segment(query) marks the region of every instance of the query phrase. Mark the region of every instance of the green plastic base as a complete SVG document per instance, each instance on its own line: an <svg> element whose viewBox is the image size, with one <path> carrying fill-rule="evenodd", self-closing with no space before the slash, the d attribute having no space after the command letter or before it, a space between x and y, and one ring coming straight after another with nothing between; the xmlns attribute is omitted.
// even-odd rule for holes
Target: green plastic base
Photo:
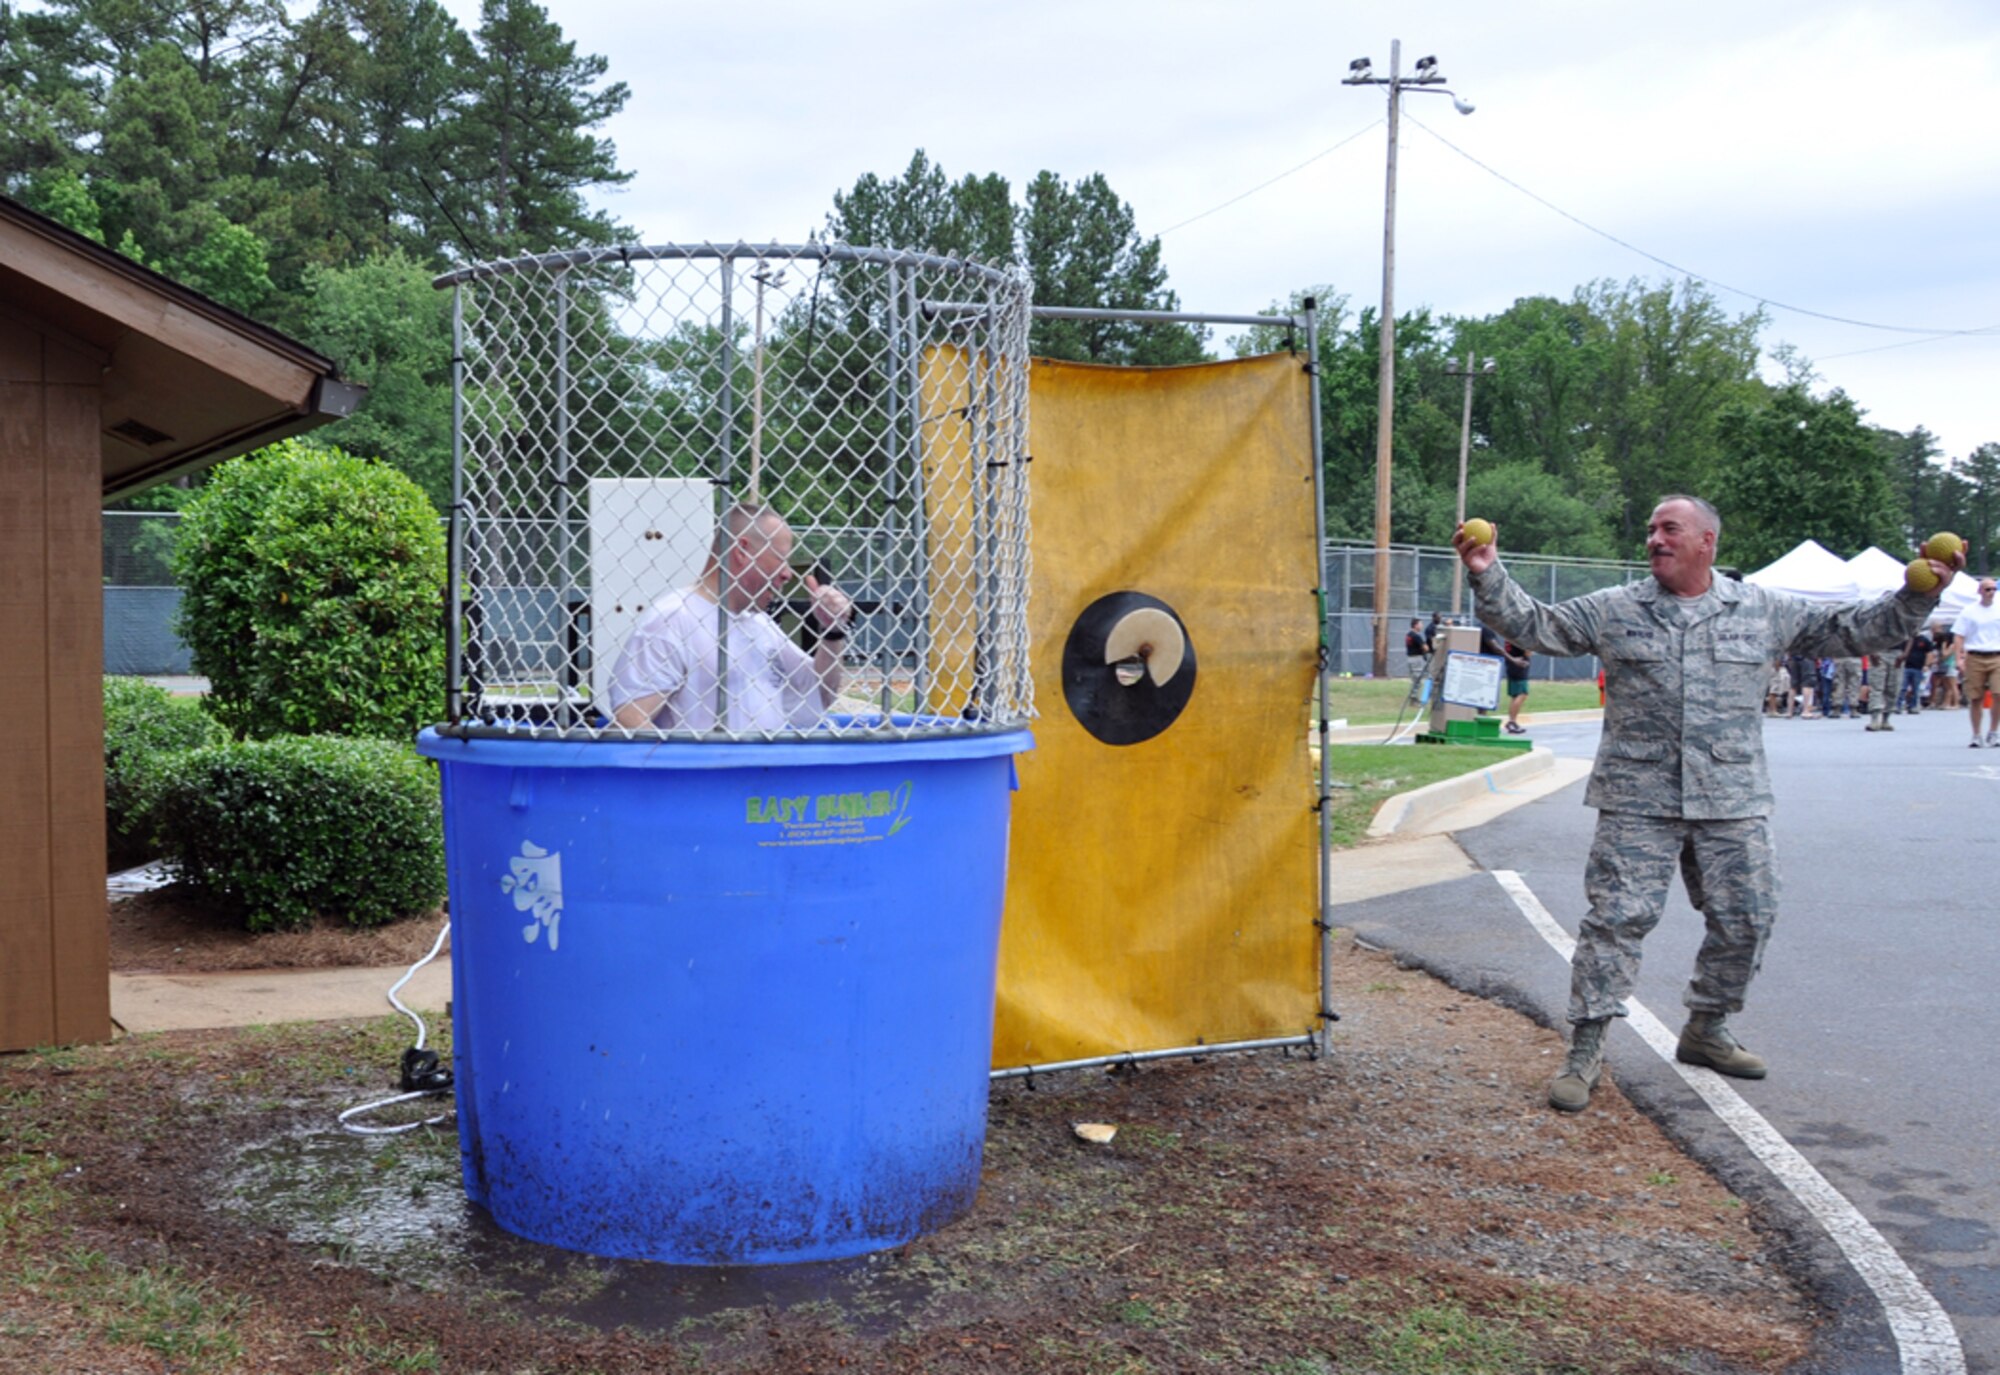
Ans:
<svg viewBox="0 0 2000 1375"><path fill-rule="evenodd" d="M1502 735L1502 719L1496 716L1484 716L1468 720L1455 720L1446 722L1444 732L1424 732L1415 737L1416 743L1466 745L1493 748L1528 750L1533 748L1531 739L1525 736Z"/></svg>

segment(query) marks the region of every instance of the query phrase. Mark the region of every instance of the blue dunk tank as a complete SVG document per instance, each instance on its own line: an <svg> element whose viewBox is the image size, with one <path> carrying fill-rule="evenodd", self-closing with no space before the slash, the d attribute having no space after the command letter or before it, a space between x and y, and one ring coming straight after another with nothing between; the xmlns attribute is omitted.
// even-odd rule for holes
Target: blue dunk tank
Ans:
<svg viewBox="0 0 2000 1375"><path fill-rule="evenodd" d="M465 1192L511 1233L587 1253L709 1266L828 1260L898 1245L948 1222L973 1204L983 1148L1015 753L1030 748L1034 690L1028 664L1027 283L1013 272L879 246L703 242L569 251L463 267L436 280L453 294L454 461L446 632L446 721L418 740L441 773L452 932L454 1067Z"/></svg>
<svg viewBox="0 0 2000 1375"><path fill-rule="evenodd" d="M784 744L634 743L442 738L427 730L419 747L442 766L451 905L454 1051L464 1190L503 1227L524 1237L595 1254L709 1265L827 1260L896 1245L943 1225L972 1206L981 1166L1014 752L1030 747L1026 731L957 738Z"/></svg>

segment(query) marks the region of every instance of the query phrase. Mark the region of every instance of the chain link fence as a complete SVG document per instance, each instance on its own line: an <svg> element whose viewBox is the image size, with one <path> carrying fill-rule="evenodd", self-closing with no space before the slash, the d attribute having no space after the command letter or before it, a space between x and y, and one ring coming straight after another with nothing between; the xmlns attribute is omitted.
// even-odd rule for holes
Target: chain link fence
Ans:
<svg viewBox="0 0 2000 1375"><path fill-rule="evenodd" d="M1027 286L1019 274L929 255L808 242L804 245L680 245L553 254L470 268L438 279L454 291L460 484L453 554L448 733L529 732L575 737L771 740L830 732L896 736L981 732L1017 726L1033 715L1027 656Z"/></svg>
<svg viewBox="0 0 2000 1375"><path fill-rule="evenodd" d="M171 629L180 594L166 565L176 513L105 512L103 521L106 673L182 675L191 671L190 654ZM850 657L855 663L901 665L900 681L908 683L925 635L918 613L923 593L906 571L895 567L895 550L876 525L800 524L793 528L798 545L830 554L829 563L862 609L850 622ZM1335 671L1367 676L1372 667L1373 545L1336 539L1325 546L1329 644ZM1433 612L1449 614L1455 553L1447 547L1391 546L1391 668L1401 667L1401 634L1413 617L1426 621ZM485 613L518 616L488 627L488 640L507 663L536 662L548 677L561 671L561 657L535 648L541 629L562 616L562 590L546 581L540 585L497 589L485 604ZM1537 598L1554 601L1646 576L1645 564L1509 554L1506 567ZM1536 657L1532 672L1544 681L1594 677L1593 660ZM1461 601L1469 617L1471 602L1468 588Z"/></svg>
<svg viewBox="0 0 2000 1375"><path fill-rule="evenodd" d="M1329 651L1335 672L1366 677L1372 672L1375 581L1375 546L1367 541L1329 540L1325 552ZM1427 621L1434 612L1451 617L1454 574L1463 564L1449 546L1391 545L1390 554L1389 638L1391 675L1401 676L1403 635L1412 619ZM1503 556L1506 570L1536 599L1552 603L1649 576L1646 563L1511 554ZM1529 671L1542 680L1587 680L1595 677L1596 661L1589 657L1560 658L1536 655ZM1461 619L1472 622L1471 588L1461 586Z"/></svg>
<svg viewBox="0 0 2000 1375"><path fill-rule="evenodd" d="M102 513L103 641L105 674L131 676L177 676L192 673L192 653L173 628L181 597L168 563L179 515L172 512L106 512Z"/></svg>

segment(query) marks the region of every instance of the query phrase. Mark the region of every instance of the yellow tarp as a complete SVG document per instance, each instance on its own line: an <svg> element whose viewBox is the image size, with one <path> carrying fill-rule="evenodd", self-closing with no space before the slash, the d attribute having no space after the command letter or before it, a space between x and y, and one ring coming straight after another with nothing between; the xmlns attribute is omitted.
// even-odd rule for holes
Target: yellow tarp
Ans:
<svg viewBox="0 0 2000 1375"><path fill-rule="evenodd" d="M1317 559L1309 430L1309 380L1296 357L1278 356L1194 367L1129 369L1034 361L1030 381L1033 582L1029 604L1031 665L1037 700L1036 749L1020 758L1000 963L994 1066L1001 1067L1316 1030L1317 845L1305 720L1315 674ZM1063 647L1079 614L1101 595L1137 590L1170 604L1186 627L1197 661L1195 693L1172 727L1143 743L1110 747L1085 732L1068 709L1059 677Z"/></svg>

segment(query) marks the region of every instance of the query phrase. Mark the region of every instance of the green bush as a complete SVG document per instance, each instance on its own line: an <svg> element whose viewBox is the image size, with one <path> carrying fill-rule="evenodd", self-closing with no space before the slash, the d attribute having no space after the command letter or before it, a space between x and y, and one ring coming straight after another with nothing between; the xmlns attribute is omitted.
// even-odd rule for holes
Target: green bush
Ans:
<svg viewBox="0 0 2000 1375"><path fill-rule="evenodd" d="M445 892L441 809L435 768L406 744L321 735L223 743L173 758L160 790L160 832L166 858L198 895L240 913L251 931L303 926L317 914L335 915L356 926L371 926L435 909Z"/></svg>
<svg viewBox="0 0 2000 1375"><path fill-rule="evenodd" d="M195 670L210 679L209 710L238 735L252 738L315 733L406 738L442 715L445 542L433 509L420 490L400 471L290 439L220 467L185 509L176 538L172 565L184 592L177 627L192 651Z"/></svg>
<svg viewBox="0 0 2000 1375"><path fill-rule="evenodd" d="M192 699L175 698L164 689L136 678L106 677L103 682L105 739L104 752L107 825L107 862L114 871L140 864L158 854L153 811L162 773L174 754L223 742L228 733Z"/></svg>

